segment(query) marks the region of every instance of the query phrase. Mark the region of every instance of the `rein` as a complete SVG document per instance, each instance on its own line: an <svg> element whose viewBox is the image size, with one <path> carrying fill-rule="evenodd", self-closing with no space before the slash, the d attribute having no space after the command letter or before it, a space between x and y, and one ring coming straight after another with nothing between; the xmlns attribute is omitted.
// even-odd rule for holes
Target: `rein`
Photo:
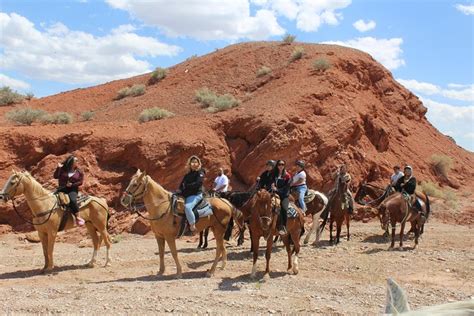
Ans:
<svg viewBox="0 0 474 316"><path fill-rule="evenodd" d="M137 205L132 203L131 203L129 208L133 214L134 213L135 213L139 215L139 217L140 217L147 220L152 221L160 220L161 219L169 213L171 209L171 202L169 199L168 201L164 201L157 205L158 206L159 206L167 202L169 202L169 205L165 212L155 218L150 218L143 215L140 211L141 207L137 207Z"/></svg>
<svg viewBox="0 0 474 316"><path fill-rule="evenodd" d="M38 224L36 224L33 222L28 220L21 215L17 209L13 198L12 197L12 202L13 208L17 215L24 221L32 225L37 226L42 225L49 221L50 218L54 212L53 211L55 210L58 203L56 201L53 206L49 211L46 211L34 216L33 218L37 218L42 217L46 215L50 215L44 221Z"/></svg>

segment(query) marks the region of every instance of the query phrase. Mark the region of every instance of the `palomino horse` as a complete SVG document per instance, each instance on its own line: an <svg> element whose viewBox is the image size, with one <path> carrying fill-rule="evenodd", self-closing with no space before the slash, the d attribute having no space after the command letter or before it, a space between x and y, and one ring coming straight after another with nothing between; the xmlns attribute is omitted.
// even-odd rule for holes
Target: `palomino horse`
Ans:
<svg viewBox="0 0 474 316"><path fill-rule="evenodd" d="M53 257L53 251L56 238L64 212L64 208L60 206L57 195L45 189L27 172L13 172L0 193L0 199L6 201L15 197L23 194L33 215L32 223L37 231L42 244L43 252L45 260L45 264L41 272L49 272L54 268ZM87 266L93 267L96 261L96 256L103 240L106 246L106 261L105 266L108 266L110 262L109 251L111 244L110 238L107 229L107 222L109 215L107 203L105 199L96 197L89 197L80 209L80 215L85 221L88 232L92 239L94 248L92 257ZM66 214L68 218L66 223L63 229L68 229L74 227L74 218L70 215Z"/></svg>
<svg viewBox="0 0 474 316"><path fill-rule="evenodd" d="M304 240L304 244L307 245L311 236L315 231L316 238L312 245L316 246L320 238L320 233L321 233L320 229L319 218L318 214L325 210L328 203L328 198L323 193L314 190L310 190L310 194L311 193L315 195L311 201L305 202L307 210L304 215L312 215L312 223L311 227ZM296 192L292 192L292 196L295 201L297 201L298 197Z"/></svg>
<svg viewBox="0 0 474 316"><path fill-rule="evenodd" d="M336 244L340 243L340 236L343 222L346 221L347 231L347 240L351 239L350 238L350 215L348 212L348 201L346 201L345 196L347 193L347 183L341 180L340 176L338 175L335 182L335 187L329 194L329 201L326 210L330 216L330 243L334 242L332 233L333 227L333 223L336 222ZM320 230L324 229L324 224L323 226ZM324 221L326 222L327 217Z"/></svg>
<svg viewBox="0 0 474 316"><path fill-rule="evenodd" d="M142 199L151 218L149 218L152 230L154 233L158 244L160 260L160 266L158 274L161 275L165 272L164 254L165 250L165 240L168 245L176 265L178 278L182 277L182 268L178 256L176 246L176 240L180 226L180 219L178 220L172 206L172 193L166 190L149 176L139 170L132 178L121 199L121 204L126 207L132 206L134 201ZM196 229L199 232L210 226L216 239L216 256L211 268L208 272L208 276L212 276L219 261L222 260L222 269L226 267L227 253L224 244L223 236L229 221L232 216L239 218L242 214L226 200L219 198L208 198L213 210L213 215L200 218L196 224ZM184 203L181 198L177 204L177 210L179 216L184 216Z"/></svg>
<svg viewBox="0 0 474 316"><path fill-rule="evenodd" d="M425 222L428 218L430 213L430 204L428 196L426 194L426 203L422 206L423 210L419 211L415 211L411 206L410 208L408 201L404 198L403 194L397 192L385 200L380 206L380 210L382 218L382 229L386 230L390 221L392 232L392 239L390 249L394 248L395 240L396 223L400 223L400 248L403 249L403 238L405 225L407 221L411 222L414 226L415 236L415 246L412 248L415 249L418 244L418 239Z"/></svg>
<svg viewBox="0 0 474 316"><path fill-rule="evenodd" d="M278 235L276 227L280 206L280 200L276 194L270 193L264 189L260 189L253 196L244 206L242 209L245 218L249 218L250 222L250 231L252 244L253 260L253 264L251 277L256 278L258 253L260 237L264 237L266 241L266 268L264 277L268 275L270 271L269 264L274 241L272 237ZM304 220L302 212L297 208L297 216L294 218L288 218L287 223L287 228L288 234L282 237L283 242L286 248L288 257L288 272L293 271L294 275L298 273L298 256L300 249L300 238L304 228ZM294 246L291 250L290 238Z"/></svg>

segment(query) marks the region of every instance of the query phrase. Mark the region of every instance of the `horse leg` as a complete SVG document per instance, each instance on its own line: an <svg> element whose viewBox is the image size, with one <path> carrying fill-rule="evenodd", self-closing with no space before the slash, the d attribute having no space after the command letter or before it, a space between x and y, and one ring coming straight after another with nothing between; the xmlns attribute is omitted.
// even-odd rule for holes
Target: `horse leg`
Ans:
<svg viewBox="0 0 474 316"><path fill-rule="evenodd" d="M418 241L420 234L420 227L419 223L415 223L414 225L413 223L415 230L414 228L415 234L415 244L413 248L414 251L416 249L418 245Z"/></svg>
<svg viewBox="0 0 474 316"><path fill-rule="evenodd" d="M301 229L297 229L291 233L291 237L293 241L294 246L293 247L293 252L294 256L293 261L293 272L295 275L298 274L299 270L298 259L298 255L300 251L300 237Z"/></svg>
<svg viewBox="0 0 474 316"><path fill-rule="evenodd" d="M346 211L345 216L346 223L347 233L347 241L351 240L350 239L350 216Z"/></svg>
<svg viewBox="0 0 474 316"><path fill-rule="evenodd" d="M269 278L270 264L271 255L272 251L273 244L273 240L270 235L270 238L267 239L266 251L265 255L266 261L266 267L264 275L264 278Z"/></svg>
<svg viewBox="0 0 474 316"><path fill-rule="evenodd" d="M405 222L403 222L402 224L401 222L400 233L400 244L399 246L400 250L403 250L403 240L404 234Z"/></svg>
<svg viewBox="0 0 474 316"><path fill-rule="evenodd" d="M316 215L317 214L313 214L312 219L312 223L311 227L304 240L304 243L305 245L308 244L310 237L315 230L316 226L316 221L319 225L319 222Z"/></svg>
<svg viewBox="0 0 474 316"><path fill-rule="evenodd" d="M245 223L244 226L243 225L241 232L240 230L239 235L237 245L240 246L244 243L244 239L245 227Z"/></svg>
<svg viewBox="0 0 474 316"><path fill-rule="evenodd" d="M110 266L111 258L110 259L110 254L111 242L110 237L105 226L104 226L102 230L100 231L99 232L101 240L103 240L105 244L106 248L106 261L104 265L104 267ZM101 241L99 241L99 249L101 245Z"/></svg>
<svg viewBox="0 0 474 316"><path fill-rule="evenodd" d="M158 275L163 275L165 271L164 252L165 254L165 239L161 237L157 237L156 235L156 238L159 250L159 263L160 267L159 268Z"/></svg>
<svg viewBox="0 0 474 316"><path fill-rule="evenodd" d="M203 249L207 249L208 245L208 239L209 231L209 227L207 227L204 232L204 245L202 247Z"/></svg>
<svg viewBox="0 0 474 316"><path fill-rule="evenodd" d="M97 253L99 249L99 237L97 234L96 228L94 227L92 223L88 222L87 221L86 226L86 227L91 238L93 243L93 251L91 260L85 265L90 268L94 267L96 260Z"/></svg>
<svg viewBox="0 0 474 316"><path fill-rule="evenodd" d="M223 254L224 243L223 238L223 232L219 230L218 232L217 229L214 229L214 234L216 242L216 253L215 258L210 270L208 270L207 274L209 277L213 276L218 263L221 258ZM225 267L225 264L223 264L223 267Z"/></svg>
<svg viewBox="0 0 474 316"><path fill-rule="evenodd" d="M224 236L224 240L226 241L230 241L231 236L232 238L232 233L234 225L234 221L233 217L231 217L226 229Z"/></svg>
<svg viewBox="0 0 474 316"><path fill-rule="evenodd" d="M342 228L343 220L343 218L341 219L340 220L336 222L336 245L339 244L340 240L340 236Z"/></svg>
<svg viewBox="0 0 474 316"><path fill-rule="evenodd" d="M331 217L330 222L330 239L329 241L332 245L333 241L333 237L332 233L333 227L333 220Z"/></svg>
<svg viewBox="0 0 474 316"><path fill-rule="evenodd" d="M182 276L182 269L178 256L176 245L176 241L174 237L168 237L166 240L167 243L170 249L170 251L172 255L176 265L177 271L176 276L177 278L181 278Z"/></svg>
<svg viewBox="0 0 474 316"><path fill-rule="evenodd" d="M396 226L393 222L391 228L391 242L390 249L393 249L394 248L395 240Z"/></svg>
<svg viewBox="0 0 474 316"><path fill-rule="evenodd" d="M253 264L251 274L251 278L255 278L256 277L257 267L258 254L259 244L260 237L256 238L252 238L251 236L251 252L253 252Z"/></svg>
<svg viewBox="0 0 474 316"><path fill-rule="evenodd" d="M47 233L39 232L38 233L38 234L42 244L42 246L44 257L45 262L43 268L39 271L42 273L44 273L49 264L48 253L48 240Z"/></svg>
<svg viewBox="0 0 474 316"><path fill-rule="evenodd" d="M48 252L48 265L45 270L46 272L53 270L54 266L53 257L54 246L56 238L57 233L58 232L54 231L48 234L47 233Z"/></svg>
<svg viewBox="0 0 474 316"><path fill-rule="evenodd" d="M201 231L199 234L199 242L197 247L198 249L202 247L203 243L204 233L204 231Z"/></svg>

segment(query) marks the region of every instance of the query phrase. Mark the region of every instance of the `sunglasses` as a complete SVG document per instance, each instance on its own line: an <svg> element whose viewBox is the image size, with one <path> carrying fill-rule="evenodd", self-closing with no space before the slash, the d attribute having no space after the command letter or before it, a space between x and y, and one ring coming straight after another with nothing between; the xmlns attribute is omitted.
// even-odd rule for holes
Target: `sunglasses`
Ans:
<svg viewBox="0 0 474 316"><path fill-rule="evenodd" d="M280 164L277 164L277 166L284 166L286 165L282 163L278 163Z"/></svg>

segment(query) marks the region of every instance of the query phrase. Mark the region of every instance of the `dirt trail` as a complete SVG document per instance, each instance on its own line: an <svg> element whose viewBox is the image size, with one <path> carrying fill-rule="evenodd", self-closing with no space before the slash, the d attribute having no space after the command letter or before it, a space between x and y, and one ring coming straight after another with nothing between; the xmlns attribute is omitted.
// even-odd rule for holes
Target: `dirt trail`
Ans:
<svg viewBox="0 0 474 316"><path fill-rule="evenodd" d="M158 312L227 314L231 313L293 313L297 312L321 314L378 314L385 303L385 278L392 277L405 288L412 308L474 297L474 253L473 248L474 234L471 227L446 224L434 219L429 222L419 249L412 251L413 240L407 240L405 251L387 251L388 243L380 234L379 224L375 221L365 224L358 222L352 224L352 240L343 242L335 247L327 245L327 231L319 248L304 246L300 257L300 273L296 276L286 274L286 254L281 245L274 250L271 263L271 278L267 280L250 280L251 263L247 240L244 247L229 246L229 261L225 271L218 270L214 278L206 278L205 273L214 255L214 241L209 242L211 249L202 251L195 249L196 243L180 240L178 245L184 270L183 279L174 280L175 267L170 254L166 255L167 270L165 276L157 277L158 261L156 242L152 236L121 235L121 240L113 245L113 266L108 268L85 269L79 266L89 260L92 248L59 242L55 250L57 270L53 275L36 275L43 264L41 245L18 240L19 235L8 234L0 237L0 310L5 313L154 313ZM260 279L264 268L263 248L259 263ZM99 264L103 264L105 251L99 252Z"/></svg>

